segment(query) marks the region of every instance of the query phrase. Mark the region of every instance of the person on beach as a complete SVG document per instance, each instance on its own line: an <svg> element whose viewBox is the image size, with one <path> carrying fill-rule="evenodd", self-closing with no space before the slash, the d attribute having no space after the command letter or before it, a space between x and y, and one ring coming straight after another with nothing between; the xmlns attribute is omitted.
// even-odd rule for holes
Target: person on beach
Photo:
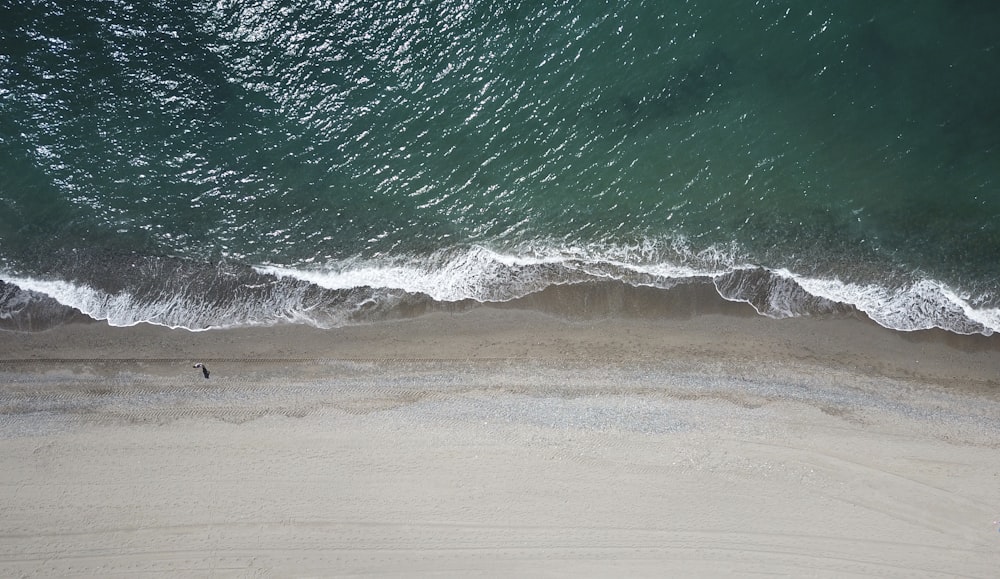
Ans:
<svg viewBox="0 0 1000 579"><path fill-rule="evenodd" d="M203 375L205 379L209 379L210 372L209 372L208 368L201 363L197 363L192 366L195 368L201 368Z"/></svg>

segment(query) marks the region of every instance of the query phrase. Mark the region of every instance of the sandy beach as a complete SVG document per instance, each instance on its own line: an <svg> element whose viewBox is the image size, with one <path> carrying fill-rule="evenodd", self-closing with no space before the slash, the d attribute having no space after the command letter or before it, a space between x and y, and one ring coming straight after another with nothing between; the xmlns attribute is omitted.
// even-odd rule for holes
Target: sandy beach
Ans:
<svg viewBox="0 0 1000 579"><path fill-rule="evenodd" d="M639 317L627 313L637 295L625 295L614 316L565 316L556 300L433 312L406 320L326 330L296 326L191 332L144 325L117 329L102 323L73 323L43 333L0 332L0 576L100 576L282 577L287 576L645 576L994 577L1000 567L1000 388L1000 342L995 338L887 331L862 318L766 320L744 305L709 299ZM211 368L209 381L191 366L197 361Z"/></svg>

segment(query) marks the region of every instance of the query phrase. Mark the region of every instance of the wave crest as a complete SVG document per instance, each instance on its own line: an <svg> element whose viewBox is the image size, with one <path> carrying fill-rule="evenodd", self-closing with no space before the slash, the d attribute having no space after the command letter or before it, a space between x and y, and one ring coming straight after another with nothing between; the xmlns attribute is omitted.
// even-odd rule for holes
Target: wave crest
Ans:
<svg viewBox="0 0 1000 579"><path fill-rule="evenodd" d="M905 284L888 285L849 283L838 279L802 276L784 269L770 269L740 262L735 252L717 249L694 253L684 243L644 244L598 248L570 248L526 247L514 253L503 253L482 247L453 248L419 258L351 259L310 268L269 265L200 264L172 258L118 257L112 266L79 267L64 278L0 274L0 326L15 329L41 329L67 321L75 311L120 327L144 322L197 331L210 328L301 323L325 328L418 315L430 311L516 300L555 286L608 282L665 290L694 282L711 283L723 299L748 303L761 315L776 318L808 316L848 316L860 311L885 328L906 331L938 328L961 334L991 334L1000 328L1000 308L972 305L978 301L932 279L917 279Z"/></svg>

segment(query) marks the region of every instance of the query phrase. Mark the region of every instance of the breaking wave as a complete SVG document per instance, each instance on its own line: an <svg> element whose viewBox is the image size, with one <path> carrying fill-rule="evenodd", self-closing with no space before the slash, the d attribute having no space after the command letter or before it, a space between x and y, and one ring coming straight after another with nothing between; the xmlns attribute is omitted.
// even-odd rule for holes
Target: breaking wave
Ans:
<svg viewBox="0 0 1000 579"><path fill-rule="evenodd" d="M435 311L516 300L555 286L608 282L666 290L689 283L711 284L723 299L750 304L760 315L775 318L810 316L846 316L861 312L885 328L904 331L938 328L959 334L991 334L1000 328L1000 308L972 305L980 302L934 279L914 279L892 285L807 276L784 269L770 269L741 261L731 248L692 252L682 243L580 248L523 247L509 254L478 246L442 250L425 257L355 258L319 266L248 265L223 262L207 264L172 258L117 256L111 266L104 255L102 268L80 266L58 277L29 275L0 271L0 328L35 331L58 325L80 314L120 327L144 322L188 330L284 324L306 324L324 328L409 317Z"/></svg>

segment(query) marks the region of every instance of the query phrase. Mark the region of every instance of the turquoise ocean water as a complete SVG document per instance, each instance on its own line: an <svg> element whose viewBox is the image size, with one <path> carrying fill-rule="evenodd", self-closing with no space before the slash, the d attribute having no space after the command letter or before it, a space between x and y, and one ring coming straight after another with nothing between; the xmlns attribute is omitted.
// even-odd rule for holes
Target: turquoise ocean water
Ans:
<svg viewBox="0 0 1000 579"><path fill-rule="evenodd" d="M0 7L0 327L35 329L59 324L75 311L119 325L149 322L192 329L291 322L329 327L388 317L413 302L508 301L554 285L597 281L664 288L709 281L727 299L749 301L762 315L781 317L862 311L884 327L992 334L1000 327L1000 2L971 0L702 2L665 0L513 2L495 1L49 1L6 0Z"/></svg>

